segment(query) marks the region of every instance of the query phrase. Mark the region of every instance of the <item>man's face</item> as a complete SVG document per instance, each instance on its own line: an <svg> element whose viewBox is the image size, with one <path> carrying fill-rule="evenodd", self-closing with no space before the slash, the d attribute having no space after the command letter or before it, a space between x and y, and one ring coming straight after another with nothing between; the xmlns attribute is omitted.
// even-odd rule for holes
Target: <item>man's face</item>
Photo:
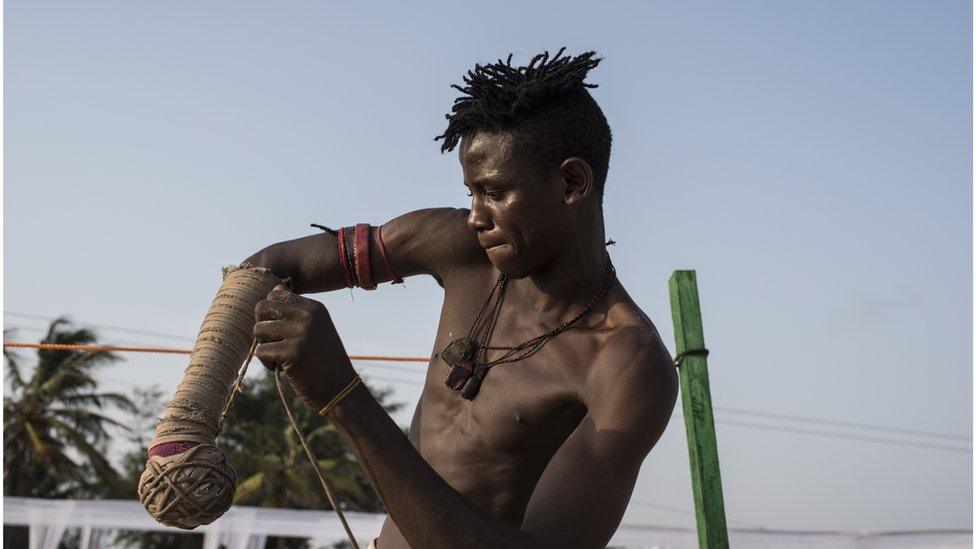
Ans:
<svg viewBox="0 0 976 549"><path fill-rule="evenodd" d="M490 260L499 270L513 278L528 276L545 268L560 253L560 234L565 235L564 227L568 220L562 193L558 167L546 170L524 150L519 149L517 139L510 134L480 132L462 140L459 153L465 184L472 196L468 227L476 233Z"/></svg>

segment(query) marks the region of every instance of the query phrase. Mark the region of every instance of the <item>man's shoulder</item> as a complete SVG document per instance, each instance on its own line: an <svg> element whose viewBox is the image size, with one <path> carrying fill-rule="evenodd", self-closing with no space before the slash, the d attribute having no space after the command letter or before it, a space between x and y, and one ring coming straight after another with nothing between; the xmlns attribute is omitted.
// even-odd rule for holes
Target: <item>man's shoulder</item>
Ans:
<svg viewBox="0 0 976 549"><path fill-rule="evenodd" d="M587 393L605 398L645 401L648 397L666 399L677 393L677 376L671 356L654 324L634 306L632 311L626 311L621 322L611 330L599 349L587 382Z"/></svg>
<svg viewBox="0 0 976 549"><path fill-rule="evenodd" d="M611 329L600 346L598 356L600 364L608 364L620 368L660 368L663 364L672 365L671 357L658 332L652 322L644 316L635 315Z"/></svg>
<svg viewBox="0 0 976 549"><path fill-rule="evenodd" d="M654 324L647 314L640 308L623 287L618 285L615 291L610 293L605 325L606 329L599 351L602 360L619 360L629 358L641 358L645 360L656 361L661 360L670 361L670 356Z"/></svg>

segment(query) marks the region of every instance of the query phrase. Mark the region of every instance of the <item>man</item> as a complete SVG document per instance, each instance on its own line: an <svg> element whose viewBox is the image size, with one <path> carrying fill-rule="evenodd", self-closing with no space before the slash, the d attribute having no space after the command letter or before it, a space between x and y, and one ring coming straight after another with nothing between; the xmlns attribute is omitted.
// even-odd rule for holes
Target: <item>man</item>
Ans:
<svg viewBox="0 0 976 549"><path fill-rule="evenodd" d="M443 208L410 212L366 234L368 248L335 231L272 245L244 261L291 279L293 294L281 285L256 307L257 356L270 368L282 368L303 401L316 409L327 408L328 418L353 450L390 514L375 545L380 549L442 547L604 547L626 509L642 461L665 429L677 395L675 367L655 328L616 279L606 250L601 201L610 157L610 128L583 79L599 61L592 52L565 58L540 54L525 67L513 67L510 59L469 71L442 138L444 152L457 147L465 184L472 195L471 210ZM434 277L446 293L422 396L406 438L369 392L356 385L356 375L325 307L295 294L341 289L359 274L361 287L423 273ZM357 272L367 258L371 265L386 265L366 275ZM350 246L359 246L353 261Z"/></svg>

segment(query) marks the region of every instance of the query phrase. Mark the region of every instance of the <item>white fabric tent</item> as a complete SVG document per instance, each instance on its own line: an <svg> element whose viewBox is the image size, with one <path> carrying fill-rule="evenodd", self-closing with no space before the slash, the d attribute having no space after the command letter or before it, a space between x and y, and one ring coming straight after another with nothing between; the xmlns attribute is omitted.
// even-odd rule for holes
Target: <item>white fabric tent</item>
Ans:
<svg viewBox="0 0 976 549"><path fill-rule="evenodd" d="M162 525L150 517L139 502L130 500L59 500L7 497L3 499L4 524L29 526L30 531L30 549L56 549L67 528L80 528L82 533L81 549L103 549L111 538L107 533L117 530L188 532ZM262 549L266 536L308 537L323 543L345 540L344 531L334 512L235 506L215 522L192 531L204 534L204 549L216 549L222 545L228 549ZM730 545L738 549L882 549L897 548L970 549L973 543L972 531L951 531L876 533L800 532L757 530L730 530ZM627 524L621 524L611 542L611 546L628 548L691 549L698 548L695 530ZM385 514L346 513L352 529L364 547L379 531Z"/></svg>

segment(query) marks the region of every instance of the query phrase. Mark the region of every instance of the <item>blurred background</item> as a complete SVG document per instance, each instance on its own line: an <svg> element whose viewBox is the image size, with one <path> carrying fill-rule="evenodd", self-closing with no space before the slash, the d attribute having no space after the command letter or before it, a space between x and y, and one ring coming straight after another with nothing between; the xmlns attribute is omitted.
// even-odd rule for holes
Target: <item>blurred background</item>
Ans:
<svg viewBox="0 0 976 549"><path fill-rule="evenodd" d="M8 0L4 6L4 145L3 300L5 341L83 340L130 345L189 348L220 281L220 270L269 244L314 233L310 225L379 224L412 209L469 204L455 154L442 155L432 138L443 131L461 76L476 64L512 54L520 64L543 50L596 51L604 60L588 79L615 135L605 198L606 228L619 278L675 350L666 280L675 269L697 270L727 516L730 527L814 530L972 529L972 4L893 1L783 3L751 1L703 6L676 2L441 4L437 3L75 2ZM91 384L71 390L124 395L131 403L101 399L105 435L85 434L106 463L94 463L57 433L50 435L80 467L111 468L122 483L151 430L155 408L171 396L187 364L181 355L118 354L115 360L88 356ZM431 278L410 278L405 286L315 295L328 306L350 354L427 356L431 350L443 293ZM666 433L645 462L624 523L692 527L695 520L681 403ZM405 427L421 392L421 365L356 363ZM52 375L71 355L20 350L5 363L5 425L10 433L14 402L29 402L31 375ZM68 472L38 497L117 497L71 480ZM267 437L271 454L288 453L283 415ZM256 406L262 406L263 368L248 374ZM363 509L377 508L368 486L353 483ZM293 507L322 505L310 496L267 505Z"/></svg>

